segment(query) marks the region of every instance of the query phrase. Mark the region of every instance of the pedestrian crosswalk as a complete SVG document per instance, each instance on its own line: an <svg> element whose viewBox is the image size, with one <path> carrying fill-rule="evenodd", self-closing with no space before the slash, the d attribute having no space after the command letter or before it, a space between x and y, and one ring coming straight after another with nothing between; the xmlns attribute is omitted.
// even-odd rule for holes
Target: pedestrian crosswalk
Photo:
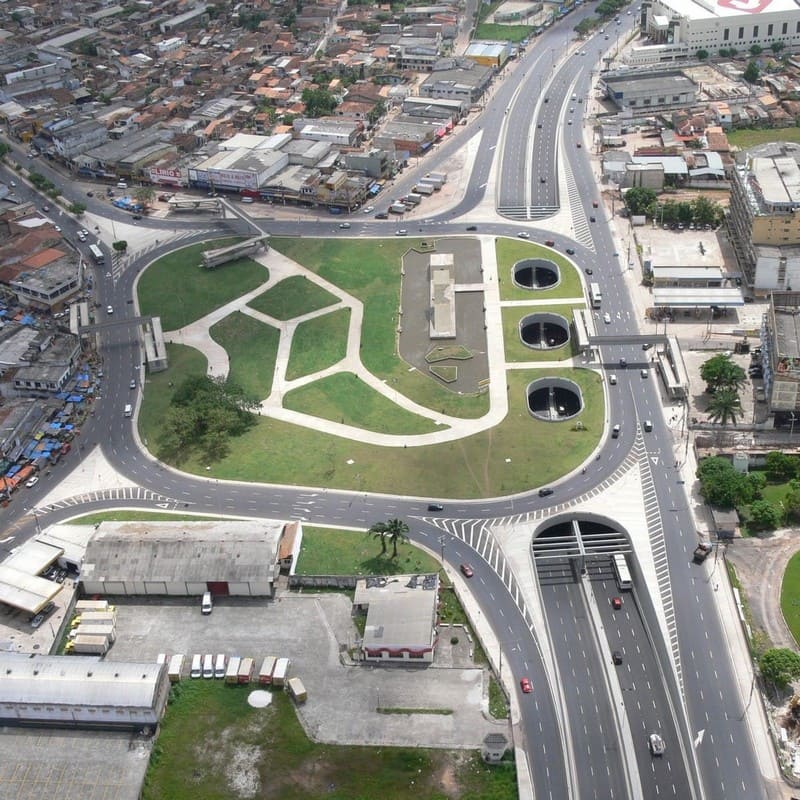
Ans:
<svg viewBox="0 0 800 800"><path fill-rule="evenodd" d="M107 501L123 501L127 500L151 502L158 507L166 509L172 509L184 504L177 500L138 486L127 486L89 492L78 494L50 504L36 508L36 512L42 515L56 511L85 504Z"/></svg>
<svg viewBox="0 0 800 800"><path fill-rule="evenodd" d="M567 194L573 225L573 239L591 251L595 250L591 229L584 210L585 200L581 195L575 180L569 161L565 158L564 169L564 176L567 187Z"/></svg>
<svg viewBox="0 0 800 800"><path fill-rule="evenodd" d="M528 221L545 219L554 215L560 210L558 206L498 206L497 211L500 215L512 220L521 221Z"/></svg>

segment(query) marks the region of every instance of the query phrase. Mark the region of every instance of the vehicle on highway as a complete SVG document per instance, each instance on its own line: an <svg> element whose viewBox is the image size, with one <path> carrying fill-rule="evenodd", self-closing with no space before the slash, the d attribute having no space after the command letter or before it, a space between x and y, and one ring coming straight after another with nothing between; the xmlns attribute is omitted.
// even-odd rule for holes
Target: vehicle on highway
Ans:
<svg viewBox="0 0 800 800"><path fill-rule="evenodd" d="M619 364L621 368L625 368L627 366L627 362L625 358L624 357L619 359Z"/></svg>
<svg viewBox="0 0 800 800"><path fill-rule="evenodd" d="M520 679L520 686L523 693L532 693L533 689L532 684L529 678L524 677Z"/></svg>
<svg viewBox="0 0 800 800"><path fill-rule="evenodd" d="M642 351L646 351L652 348L652 343L647 342L642 344Z"/></svg>
<svg viewBox="0 0 800 800"><path fill-rule="evenodd" d="M50 206L45 204L45 205L42 206L42 210L45 212L49 212L50 210Z"/></svg>
<svg viewBox="0 0 800 800"><path fill-rule="evenodd" d="M352 225L348 222L342 222L344 223L340 223L338 227L341 229L349 229Z"/></svg>
<svg viewBox="0 0 800 800"><path fill-rule="evenodd" d="M623 662L623 657L621 651L616 650L612 652L612 663L615 665L621 665Z"/></svg>
<svg viewBox="0 0 800 800"><path fill-rule="evenodd" d="M471 226L467 226L466 229L468 231L477 231L477 226L475 225L469 225Z"/></svg>
<svg viewBox="0 0 800 800"><path fill-rule="evenodd" d="M106 313L109 315L113 315L114 311L113 306L109 305L108 305L106 309Z"/></svg>
<svg viewBox="0 0 800 800"><path fill-rule="evenodd" d="M623 603L622 598L618 596L611 597L611 604L613 609L618 610L622 608Z"/></svg>
<svg viewBox="0 0 800 800"><path fill-rule="evenodd" d="M131 389L135 389L136 387L136 381L137 380L133 379L130 381L129 388Z"/></svg>
<svg viewBox="0 0 800 800"><path fill-rule="evenodd" d="M473 577L474 573L473 568L468 564L464 563L460 565L460 570L465 577L469 578Z"/></svg>
<svg viewBox="0 0 800 800"><path fill-rule="evenodd" d="M9 185L10 185L11 188L15 188L17 187L17 183L16 182L12 180Z"/></svg>
<svg viewBox="0 0 800 800"><path fill-rule="evenodd" d="M572 248L566 248L566 250L565 252L569 255L573 255L575 254L575 250Z"/></svg>
<svg viewBox="0 0 800 800"><path fill-rule="evenodd" d="M640 370L640 374L643 379L647 379L648 377L648 370L644 368Z"/></svg>
<svg viewBox="0 0 800 800"><path fill-rule="evenodd" d="M653 429L653 425L652 421L648 419L644 421L644 431L647 432L651 432Z"/></svg>
<svg viewBox="0 0 800 800"><path fill-rule="evenodd" d="M595 200L595 201L592 202L592 207L594 208L598 208L599 206L599 202Z"/></svg>
<svg viewBox="0 0 800 800"><path fill-rule="evenodd" d="M665 751L665 743L662 737L656 733L651 733L648 737L648 746L653 757L659 757L663 755Z"/></svg>
<svg viewBox="0 0 800 800"><path fill-rule="evenodd" d="M77 237L80 242L85 242L87 237L80 231L77 233Z"/></svg>
<svg viewBox="0 0 800 800"><path fill-rule="evenodd" d="M554 491L552 488L547 487L539 489L538 494L539 497L544 497L552 495Z"/></svg>
<svg viewBox="0 0 800 800"><path fill-rule="evenodd" d="M580 149L582 148L582 144L581 142L577 142L576 145L577 148Z"/></svg>
<svg viewBox="0 0 800 800"><path fill-rule="evenodd" d="M596 221L596 217L591 215L589 219L591 223L595 223Z"/></svg>
<svg viewBox="0 0 800 800"><path fill-rule="evenodd" d="M603 316L604 323L606 324L610 324L611 322L611 318L610 313L606 312L605 312Z"/></svg>
<svg viewBox="0 0 800 800"><path fill-rule="evenodd" d="M616 374L613 373L609 375L609 384L612 385L616 385L617 383L617 378Z"/></svg>
<svg viewBox="0 0 800 800"><path fill-rule="evenodd" d="M542 176L540 178L540 183L544 184L545 182L546 184L546 177Z"/></svg>
<svg viewBox="0 0 800 800"><path fill-rule="evenodd" d="M437 503L430 503L432 504L428 504L427 509L429 511L443 511L445 507L441 504Z"/></svg>
<svg viewBox="0 0 800 800"><path fill-rule="evenodd" d="M372 212L374 210L374 206L368 205L370 206L366 206L363 210L363 213L367 214Z"/></svg>
<svg viewBox="0 0 800 800"><path fill-rule="evenodd" d="M545 246L552 247L554 246L554 240L549 240L549 239L544 241Z"/></svg>
<svg viewBox="0 0 800 800"><path fill-rule="evenodd" d="M612 438L615 439L619 438L620 432L621 429L619 424L617 424L613 426L612 431Z"/></svg>
<svg viewBox="0 0 800 800"><path fill-rule="evenodd" d="M397 230L395 235L398 236L406 236L407 234L407 230L403 229L399 229L401 230Z"/></svg>
<svg viewBox="0 0 800 800"><path fill-rule="evenodd" d="M380 212L375 215L375 218L378 219L384 220L388 219L388 214L386 213Z"/></svg>
<svg viewBox="0 0 800 800"><path fill-rule="evenodd" d="M142 219L142 215L137 213L138 214L133 214L132 217L135 220L140 220Z"/></svg>
<svg viewBox="0 0 800 800"><path fill-rule="evenodd" d="M585 273L588 275L593 275L593 270L591 267L587 267L586 269L585 267Z"/></svg>
<svg viewBox="0 0 800 800"><path fill-rule="evenodd" d="M213 604L211 592L207 591L202 595L201 608L201 613L204 615L208 615L212 613L213 608Z"/></svg>
<svg viewBox="0 0 800 800"><path fill-rule="evenodd" d="M527 232L523 231L518 233L516 237L524 239L529 239L531 235Z"/></svg>

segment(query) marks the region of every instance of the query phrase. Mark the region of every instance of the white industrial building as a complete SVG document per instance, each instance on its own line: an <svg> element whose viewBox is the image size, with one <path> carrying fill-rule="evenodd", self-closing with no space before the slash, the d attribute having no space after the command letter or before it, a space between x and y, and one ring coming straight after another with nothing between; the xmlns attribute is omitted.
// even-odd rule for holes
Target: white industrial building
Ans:
<svg viewBox="0 0 800 800"><path fill-rule="evenodd" d="M188 170L190 185L194 185L216 189L237 191L242 189L257 190L288 165L289 156L279 151L268 149L253 149L242 147L235 150L221 150Z"/></svg>
<svg viewBox="0 0 800 800"><path fill-rule="evenodd" d="M649 44L633 49L626 61L632 64L659 63L693 57L701 49L715 55L720 49L734 48L742 54L756 44L767 50L775 42L781 43L788 52L800 48L800 7L792 0L654 0L646 9L643 28L649 39Z"/></svg>
<svg viewBox="0 0 800 800"><path fill-rule="evenodd" d="M284 523L259 520L244 521L118 522L102 522L88 544L80 577L81 587L85 595L160 596L200 596L207 590L218 596L272 596L274 583L279 571L279 550Z"/></svg>
<svg viewBox="0 0 800 800"><path fill-rule="evenodd" d="M157 726L163 714L170 687L166 664L111 662L84 656L53 656L0 653L0 671L4 679L0 682L0 725L27 725L88 728L138 729Z"/></svg>

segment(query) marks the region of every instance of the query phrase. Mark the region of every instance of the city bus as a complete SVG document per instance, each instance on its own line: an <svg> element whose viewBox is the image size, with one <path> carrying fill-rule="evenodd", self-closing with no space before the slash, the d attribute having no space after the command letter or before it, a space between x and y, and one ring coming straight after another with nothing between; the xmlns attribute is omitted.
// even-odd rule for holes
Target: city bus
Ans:
<svg viewBox="0 0 800 800"><path fill-rule="evenodd" d="M596 281L589 284L589 292L590 296L591 304L593 308L600 308L602 303L602 293L599 285Z"/></svg>
<svg viewBox="0 0 800 800"><path fill-rule="evenodd" d="M619 589L624 592L632 589L632 580L625 556L623 553L614 553L612 563L615 579Z"/></svg>
<svg viewBox="0 0 800 800"><path fill-rule="evenodd" d="M93 244L89 246L89 250L93 258L96 263L101 264L105 262L105 257L102 251L98 245Z"/></svg>

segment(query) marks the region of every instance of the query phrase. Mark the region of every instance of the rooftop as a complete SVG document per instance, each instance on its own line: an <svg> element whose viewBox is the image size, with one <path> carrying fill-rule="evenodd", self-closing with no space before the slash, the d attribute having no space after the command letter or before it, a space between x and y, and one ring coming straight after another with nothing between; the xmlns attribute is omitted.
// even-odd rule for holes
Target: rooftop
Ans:
<svg viewBox="0 0 800 800"><path fill-rule="evenodd" d="M763 13L785 13L799 10L795 0L766 0L766 4L758 4L757 8L750 7L745 3L704 2L700 0L660 0L661 5L666 6L679 16L691 20L723 19L727 17L747 17L755 20L754 10Z"/></svg>

